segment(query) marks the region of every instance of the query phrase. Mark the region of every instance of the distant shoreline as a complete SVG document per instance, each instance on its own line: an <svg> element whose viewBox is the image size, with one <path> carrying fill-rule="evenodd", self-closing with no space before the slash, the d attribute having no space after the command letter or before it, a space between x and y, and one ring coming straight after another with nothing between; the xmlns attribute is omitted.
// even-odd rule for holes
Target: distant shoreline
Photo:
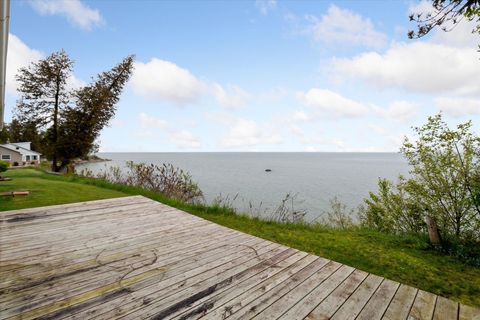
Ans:
<svg viewBox="0 0 480 320"><path fill-rule="evenodd" d="M257 154L402 154L398 151L370 151L372 152L364 151L317 151L313 152L309 151L120 151L110 152L109 151L96 153L100 155L103 154L124 154L128 153L139 154L152 154L156 153L169 154L207 154L236 154L240 153Z"/></svg>
<svg viewBox="0 0 480 320"><path fill-rule="evenodd" d="M100 158L96 156L95 157L95 158L84 160L86 159L82 159L76 160L74 162L75 165L80 165L92 163L96 163L112 161L111 159L106 159Z"/></svg>

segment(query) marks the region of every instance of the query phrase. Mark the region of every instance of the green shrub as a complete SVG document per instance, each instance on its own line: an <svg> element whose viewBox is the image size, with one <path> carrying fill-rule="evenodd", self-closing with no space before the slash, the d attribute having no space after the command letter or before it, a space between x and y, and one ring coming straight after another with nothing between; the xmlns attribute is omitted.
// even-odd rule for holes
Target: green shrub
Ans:
<svg viewBox="0 0 480 320"><path fill-rule="evenodd" d="M413 196L409 195L407 185L408 181L401 177L396 185L386 179L379 179L378 186L378 194L371 192L369 198L364 199L366 206L363 211L359 211L359 217L362 224L367 227L377 230L390 233L412 233L421 234L426 232L426 225L424 221L424 210L419 204Z"/></svg>
<svg viewBox="0 0 480 320"><path fill-rule="evenodd" d="M7 171L7 170L9 166L9 162L8 162L1 160L0 161L0 173Z"/></svg>
<svg viewBox="0 0 480 320"><path fill-rule="evenodd" d="M460 243L469 239L480 240L480 137L473 132L471 122L462 123L452 130L442 119L442 115L431 116L425 125L414 129L417 137L415 141L405 139L401 151L410 165L410 175L408 179L400 177L397 184L380 178L378 194L370 193L370 198L365 200L367 207L362 220L367 225L375 229L387 232L404 232L425 233L425 221L427 217L435 224L440 232L441 238L450 239Z"/></svg>

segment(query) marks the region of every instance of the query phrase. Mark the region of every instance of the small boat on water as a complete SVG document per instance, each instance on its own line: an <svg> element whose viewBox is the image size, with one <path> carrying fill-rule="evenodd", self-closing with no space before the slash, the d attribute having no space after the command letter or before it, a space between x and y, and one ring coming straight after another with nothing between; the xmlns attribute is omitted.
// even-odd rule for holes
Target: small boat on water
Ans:
<svg viewBox="0 0 480 320"><path fill-rule="evenodd" d="M265 169L265 172L271 172L273 170L269 169Z"/></svg>

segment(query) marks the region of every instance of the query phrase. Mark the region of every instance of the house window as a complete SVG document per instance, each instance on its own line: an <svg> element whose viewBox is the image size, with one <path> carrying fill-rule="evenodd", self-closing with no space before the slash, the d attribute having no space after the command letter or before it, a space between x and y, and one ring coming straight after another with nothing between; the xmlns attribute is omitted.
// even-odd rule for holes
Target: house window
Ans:
<svg viewBox="0 0 480 320"><path fill-rule="evenodd" d="M3 155L1 156L1 160L11 160L11 159L10 155L6 154L8 155Z"/></svg>
<svg viewBox="0 0 480 320"><path fill-rule="evenodd" d="M27 155L26 157L26 161L30 161L30 155Z"/></svg>
<svg viewBox="0 0 480 320"><path fill-rule="evenodd" d="M33 155L33 160L38 160L37 157L37 155Z"/></svg>

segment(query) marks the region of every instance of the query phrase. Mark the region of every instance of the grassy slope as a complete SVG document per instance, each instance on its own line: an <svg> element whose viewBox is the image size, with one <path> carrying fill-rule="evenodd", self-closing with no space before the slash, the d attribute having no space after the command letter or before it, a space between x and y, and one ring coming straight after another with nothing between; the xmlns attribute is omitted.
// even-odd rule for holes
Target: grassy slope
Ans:
<svg viewBox="0 0 480 320"><path fill-rule="evenodd" d="M45 174L40 171L29 169L17 169L7 171L2 175L14 178L13 180L0 182L0 192L9 191L15 191L28 190L32 193L26 197L22 196L14 197L0 197L0 210L8 210L51 205L69 203L82 201L95 200L118 197L127 196L127 194L118 191L80 184L73 184L61 179L51 180L41 179Z"/></svg>
<svg viewBox="0 0 480 320"><path fill-rule="evenodd" d="M399 236L388 235L363 229L342 231L316 226L294 225L283 225L235 215L229 210L221 208L187 205L141 189L110 184L105 182L80 178L51 176L34 170L10 170L6 175L15 179L10 182L0 182L0 192L11 188L32 190L32 194L26 198L9 199L5 202L4 198L0 198L0 210L48 205L123 196L130 194L140 194L161 202L177 207L214 222L305 251L326 257L387 278L414 286L471 305L480 306L480 269L459 263L452 258L425 251L426 241L417 237Z"/></svg>

